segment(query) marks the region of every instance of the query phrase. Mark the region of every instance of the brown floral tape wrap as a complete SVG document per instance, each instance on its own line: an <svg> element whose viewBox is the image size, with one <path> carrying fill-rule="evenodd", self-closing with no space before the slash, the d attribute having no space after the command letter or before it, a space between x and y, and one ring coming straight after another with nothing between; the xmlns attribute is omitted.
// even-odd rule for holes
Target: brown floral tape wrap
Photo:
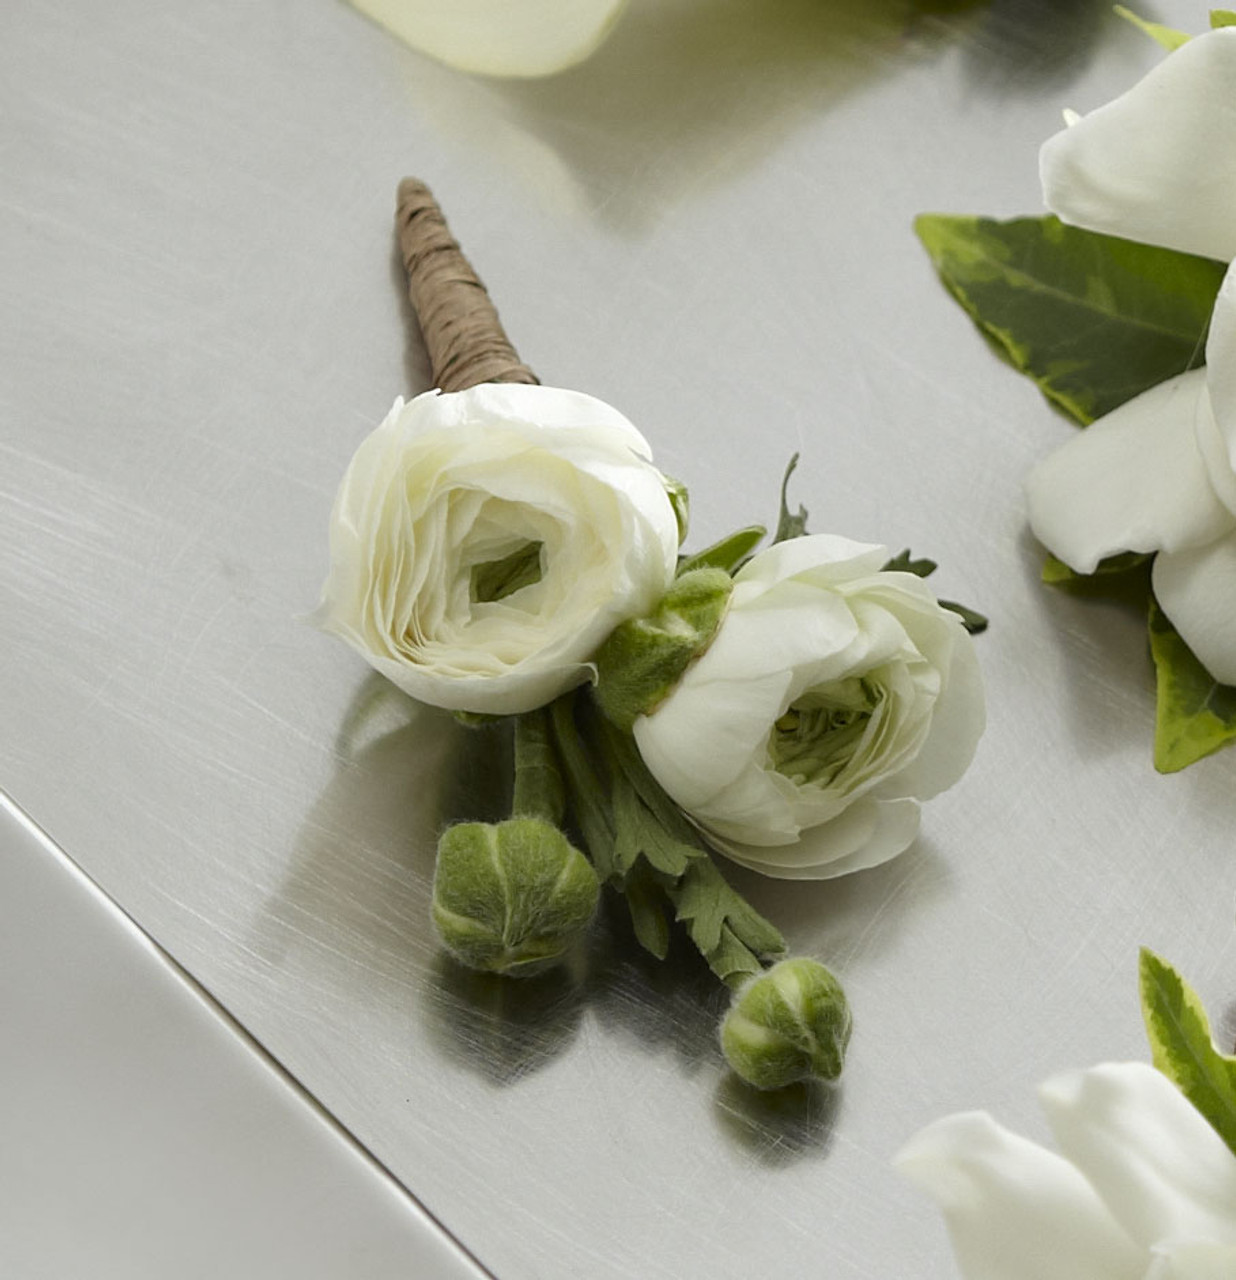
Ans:
<svg viewBox="0 0 1236 1280"><path fill-rule="evenodd" d="M458 391L486 382L539 383L537 376L521 360L506 336L489 295L452 236L440 208L426 185L415 178L405 178L398 187L396 222L399 245L408 277L409 294L424 336L436 385L445 391Z"/></svg>

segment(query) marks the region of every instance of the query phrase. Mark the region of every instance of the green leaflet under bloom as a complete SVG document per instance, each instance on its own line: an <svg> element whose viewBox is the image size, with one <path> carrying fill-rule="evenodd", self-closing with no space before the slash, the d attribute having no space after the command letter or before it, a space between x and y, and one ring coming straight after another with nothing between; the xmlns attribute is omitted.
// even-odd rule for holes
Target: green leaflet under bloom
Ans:
<svg viewBox="0 0 1236 1280"><path fill-rule="evenodd" d="M981 217L922 214L914 224L945 285L1013 366L1034 379L1045 395L1080 423L1092 421L1153 386L1204 362L1204 338L1226 266L1210 260L1066 226L1053 216L1000 221Z"/></svg>
<svg viewBox="0 0 1236 1280"><path fill-rule="evenodd" d="M1159 23L1149 21L1122 5L1115 5L1114 12L1119 16L1132 24L1169 52L1173 51L1189 41L1191 37L1186 33Z"/></svg>
<svg viewBox="0 0 1236 1280"><path fill-rule="evenodd" d="M1236 1058L1219 1052L1214 1045L1207 1015L1197 995L1169 963L1144 947L1140 954L1139 982L1143 1014L1155 1066L1173 1081L1236 1154Z"/></svg>
<svg viewBox="0 0 1236 1280"><path fill-rule="evenodd" d="M1155 664L1157 681L1155 746L1155 767L1163 773L1176 772L1236 740L1236 687L1218 684L1196 657L1152 597L1149 612L1150 645Z"/></svg>

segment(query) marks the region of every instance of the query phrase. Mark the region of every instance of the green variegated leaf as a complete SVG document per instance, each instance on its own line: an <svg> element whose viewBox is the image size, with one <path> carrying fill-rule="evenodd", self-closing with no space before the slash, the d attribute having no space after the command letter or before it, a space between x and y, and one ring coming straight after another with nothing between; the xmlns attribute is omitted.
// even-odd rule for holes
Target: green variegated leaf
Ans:
<svg viewBox="0 0 1236 1280"><path fill-rule="evenodd" d="M1115 5L1114 9L1115 13L1131 23L1169 52L1173 51L1189 41L1191 37L1186 33L1145 19L1122 5Z"/></svg>
<svg viewBox="0 0 1236 1280"><path fill-rule="evenodd" d="M1209 260L1066 226L1053 216L1002 221L967 216L921 215L914 224L946 286L1011 364L1033 378L1051 400L1082 424L1091 421L1151 387L1204 361L1204 336L1226 265Z"/></svg>
<svg viewBox="0 0 1236 1280"><path fill-rule="evenodd" d="M1196 994L1170 964L1144 947L1140 953L1139 984L1143 1014L1155 1066L1174 1082L1235 1153L1236 1149L1236 1058L1223 1054L1215 1047L1207 1015Z"/></svg>
<svg viewBox="0 0 1236 1280"><path fill-rule="evenodd" d="M1176 772L1236 740L1236 687L1217 683L1196 657L1152 597L1149 618L1150 642L1157 678L1155 765L1160 772Z"/></svg>

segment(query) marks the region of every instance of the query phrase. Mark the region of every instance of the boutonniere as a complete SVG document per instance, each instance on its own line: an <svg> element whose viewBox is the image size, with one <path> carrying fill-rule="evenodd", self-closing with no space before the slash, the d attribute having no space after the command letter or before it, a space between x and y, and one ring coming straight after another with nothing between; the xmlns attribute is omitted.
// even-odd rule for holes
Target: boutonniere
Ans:
<svg viewBox="0 0 1236 1280"><path fill-rule="evenodd" d="M808 534L806 511L790 511L783 486L780 515L769 546L765 527L748 525L696 553L685 552L688 490L656 468L648 441L619 410L579 391L542 386L514 351L488 297L423 183L401 184L397 215L401 251L438 389L396 405L357 449L340 486L331 521L331 565L316 620L412 697L513 737L510 819L449 825L438 842L432 917L445 947L464 965L513 977L536 975L564 958L587 927L603 887L624 898L637 943L663 959L678 928L735 997L721 1029L721 1047L736 1072L759 1088L839 1075L852 1020L838 979L816 959L787 957L782 934L741 896L720 868L726 859L778 878L825 879L879 864L908 848L919 827L920 803L955 783L969 765L984 724L983 688L969 631L984 625L976 613L936 599L923 580L935 564L834 534Z"/></svg>

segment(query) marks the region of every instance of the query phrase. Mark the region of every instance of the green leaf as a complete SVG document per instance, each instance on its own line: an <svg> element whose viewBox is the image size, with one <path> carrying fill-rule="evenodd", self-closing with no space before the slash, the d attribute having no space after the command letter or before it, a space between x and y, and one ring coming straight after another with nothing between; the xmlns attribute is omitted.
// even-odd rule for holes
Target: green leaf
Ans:
<svg viewBox="0 0 1236 1280"><path fill-rule="evenodd" d="M663 886L650 874L643 872L629 877L625 884L624 893L634 932L640 945L657 959L664 960L668 954L670 939L669 924L665 910L666 898Z"/></svg>
<svg viewBox="0 0 1236 1280"><path fill-rule="evenodd" d="M1139 981L1142 1010L1155 1066L1175 1083L1236 1154L1236 1058L1220 1053L1214 1045L1208 1018L1197 995L1169 963L1144 947L1140 952Z"/></svg>
<svg viewBox="0 0 1236 1280"><path fill-rule="evenodd" d="M966 631L971 634L980 634L988 628L989 620L985 615L958 603L941 598L937 600L941 607L958 615Z"/></svg>
<svg viewBox="0 0 1236 1280"><path fill-rule="evenodd" d="M615 869L624 879L629 876L641 856L657 871L671 878L678 878L685 873L692 859L705 856L698 847L674 838L649 810L625 775L615 777L613 792L613 814L615 826Z"/></svg>
<svg viewBox="0 0 1236 1280"><path fill-rule="evenodd" d="M1002 221L967 216L920 215L915 226L945 285L1009 362L1035 380L1045 395L1081 423L1092 421L1159 382L1204 363L1204 338L1225 265L1206 259L1068 227L1053 216Z"/></svg>
<svg viewBox="0 0 1236 1280"><path fill-rule="evenodd" d="M755 525L738 530L681 562L676 573L680 577L698 568L719 568L732 575L745 562L758 544L767 534L765 526Z"/></svg>
<svg viewBox="0 0 1236 1280"><path fill-rule="evenodd" d="M745 974L759 972L764 959L783 954L786 949L784 939L779 931L734 890L708 857L692 862L678 884L668 891L675 906L677 919L686 925L689 936L712 968L723 981L731 981Z"/></svg>
<svg viewBox="0 0 1236 1280"><path fill-rule="evenodd" d="M1114 13L1131 23L1169 52L1173 51L1192 39L1188 34L1162 24L1146 20L1122 5L1114 5Z"/></svg>
<svg viewBox="0 0 1236 1280"><path fill-rule="evenodd" d="M542 560L543 542L530 540L504 558L471 566L470 597L474 603L490 603L498 601L540 581L543 573Z"/></svg>
<svg viewBox="0 0 1236 1280"><path fill-rule="evenodd" d="M1219 684L1199 661L1152 597L1149 616L1150 646L1156 669L1157 683L1155 749L1155 768L1164 773L1176 772L1236 740L1236 687Z"/></svg>
<svg viewBox="0 0 1236 1280"><path fill-rule="evenodd" d="M787 496L789 481L798 464L799 456L796 452L791 457L784 473L781 488L779 517L773 540L773 544L803 536L807 533L808 513L804 506L799 506L797 513L792 513L788 507Z"/></svg>
<svg viewBox="0 0 1236 1280"><path fill-rule="evenodd" d="M1080 574L1049 554L1046 559L1042 573L1043 582L1078 598L1111 600L1142 611L1147 610L1150 597L1150 575L1153 559L1151 555L1130 552L1117 555L1100 562L1094 573L1087 575Z"/></svg>
<svg viewBox="0 0 1236 1280"><path fill-rule="evenodd" d="M1210 11L1210 22L1212 29L1231 26L1236 26L1236 11L1224 9L1215 9Z"/></svg>
<svg viewBox="0 0 1236 1280"><path fill-rule="evenodd" d="M926 558L913 558L910 550L907 548L891 558L883 567L883 571L891 571L908 572L923 579L929 576L938 568L937 562Z"/></svg>

